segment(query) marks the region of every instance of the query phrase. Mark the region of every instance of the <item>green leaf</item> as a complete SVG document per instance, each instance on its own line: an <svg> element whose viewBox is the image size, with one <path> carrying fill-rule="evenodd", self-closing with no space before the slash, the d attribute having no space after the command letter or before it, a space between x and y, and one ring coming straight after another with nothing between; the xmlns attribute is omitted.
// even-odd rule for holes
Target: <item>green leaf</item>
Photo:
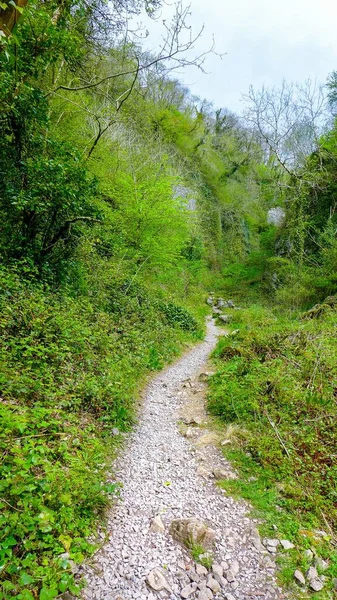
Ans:
<svg viewBox="0 0 337 600"><path fill-rule="evenodd" d="M34 582L34 578L32 576L25 572L22 572L20 575L20 583L25 586L28 585L29 585Z"/></svg>
<svg viewBox="0 0 337 600"><path fill-rule="evenodd" d="M41 599L39 600L53 600L58 594L58 590L55 588L49 588L43 587L40 592L39 598Z"/></svg>
<svg viewBox="0 0 337 600"><path fill-rule="evenodd" d="M19 599L20 597L20 600L34 600L34 598L33 593L28 590L23 590L18 596Z"/></svg>

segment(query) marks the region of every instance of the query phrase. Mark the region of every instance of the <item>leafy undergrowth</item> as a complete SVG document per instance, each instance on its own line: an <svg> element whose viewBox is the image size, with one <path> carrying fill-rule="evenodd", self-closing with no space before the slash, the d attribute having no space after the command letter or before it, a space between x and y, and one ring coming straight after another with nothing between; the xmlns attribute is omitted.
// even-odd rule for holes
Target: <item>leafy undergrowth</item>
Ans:
<svg viewBox="0 0 337 600"><path fill-rule="evenodd" d="M97 307L86 298L60 296L35 284L20 280L20 276L0 271L0 420L1 471L0 490L0 598L34 599L49 600L68 590L75 595L77 591L72 572L73 563L79 563L96 548L90 541L98 520L102 518L113 494L117 492L115 484L105 481L117 443L111 434L112 429L128 430L134 418L134 397L145 375L173 358L186 343L202 336L198 321L185 308L152 296L142 287L123 283L107 293L104 303Z"/></svg>
<svg viewBox="0 0 337 600"><path fill-rule="evenodd" d="M307 548L330 561L329 569L323 574L328 577L324 590L311 596L320 599L333 597L333 580L337 575L336 533L337 517L337 460L336 448L337 390L337 363L336 313L333 302L324 305L324 310L318 310L296 317L277 315L270 310L257 306L232 312L233 319L229 336L220 338L214 357L218 370L210 380L209 410L227 425L225 432L228 442L224 447L225 455L239 468L240 480L224 482L224 487L231 493L248 499L255 508L256 515L263 518L262 533L266 536L292 540L296 549L279 556L281 567L280 576L283 583L292 583L295 567L305 572L309 565L304 553Z"/></svg>

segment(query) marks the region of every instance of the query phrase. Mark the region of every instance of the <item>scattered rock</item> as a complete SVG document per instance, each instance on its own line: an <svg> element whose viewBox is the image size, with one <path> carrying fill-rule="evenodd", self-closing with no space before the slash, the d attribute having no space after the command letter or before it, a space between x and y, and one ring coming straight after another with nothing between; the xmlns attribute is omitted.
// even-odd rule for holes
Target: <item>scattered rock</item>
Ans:
<svg viewBox="0 0 337 600"><path fill-rule="evenodd" d="M184 434L184 436L188 439L190 439L194 437L195 435L195 429L188 427Z"/></svg>
<svg viewBox="0 0 337 600"><path fill-rule="evenodd" d="M118 428L113 428L111 432L112 435L115 436L119 436L120 434L120 432Z"/></svg>
<svg viewBox="0 0 337 600"><path fill-rule="evenodd" d="M192 568L189 572L188 570L188 575L191 581L195 582L195 583L199 582L200 578L198 574Z"/></svg>
<svg viewBox="0 0 337 600"><path fill-rule="evenodd" d="M218 316L219 320L226 324L230 323L232 321L232 317L230 315L222 314Z"/></svg>
<svg viewBox="0 0 337 600"><path fill-rule="evenodd" d="M197 600L211 600L213 599L213 595L211 591L208 589L198 591Z"/></svg>
<svg viewBox="0 0 337 600"><path fill-rule="evenodd" d="M210 528L201 520L194 518L190 518L186 519L176 519L171 522L170 529L170 533L174 539L185 545L191 543L200 544L206 548L212 548L215 540L215 531Z"/></svg>
<svg viewBox="0 0 337 600"><path fill-rule="evenodd" d="M165 590L171 593L171 590L169 585L167 581L164 576L159 569L153 569L149 574L146 579L146 581L150 588L154 590L155 591L160 591Z"/></svg>
<svg viewBox="0 0 337 600"><path fill-rule="evenodd" d="M309 583L310 588L315 591L318 592L322 590L324 586L324 583L321 578L314 578L316 579L311 579Z"/></svg>
<svg viewBox="0 0 337 600"><path fill-rule="evenodd" d="M239 563L236 559L232 561L230 565L230 569L234 576L238 575L239 571L240 571L240 567Z"/></svg>
<svg viewBox="0 0 337 600"><path fill-rule="evenodd" d="M222 588L227 587L228 583L225 577L214 574L214 579L219 583Z"/></svg>
<svg viewBox="0 0 337 600"><path fill-rule="evenodd" d="M196 566L196 573L200 576L208 575L207 574L208 572L206 568L202 565L197 563Z"/></svg>
<svg viewBox="0 0 337 600"><path fill-rule="evenodd" d="M312 566L308 569L308 570L306 574L307 579L310 581L317 578L318 577L318 573L316 568Z"/></svg>
<svg viewBox="0 0 337 600"><path fill-rule="evenodd" d="M230 569L225 572L225 576L228 582L231 583L235 581L235 576L231 569Z"/></svg>
<svg viewBox="0 0 337 600"><path fill-rule="evenodd" d="M181 594L181 598L186 599L190 597L194 592L195 590L194 586L192 586L191 584L186 586L181 590L180 596Z"/></svg>
<svg viewBox="0 0 337 600"><path fill-rule="evenodd" d="M214 575L215 574L221 577L223 576L223 570L222 566L217 563L213 563L212 567L212 571Z"/></svg>
<svg viewBox="0 0 337 600"><path fill-rule="evenodd" d="M206 478L213 477L213 473L211 472L205 467L201 465L199 465L197 469L197 474L202 477Z"/></svg>
<svg viewBox="0 0 337 600"><path fill-rule="evenodd" d="M150 531L156 533L164 533L165 531L165 527L160 516L161 515L157 515L152 521L150 528Z"/></svg>
<svg viewBox="0 0 337 600"><path fill-rule="evenodd" d="M279 540L277 539L265 539L264 542L265 546L268 547L274 547L276 548L279 544Z"/></svg>
<svg viewBox="0 0 337 600"><path fill-rule="evenodd" d="M206 585L213 593L217 593L220 592L221 588L219 583L211 576L213 575L209 575L207 580Z"/></svg>
<svg viewBox="0 0 337 600"><path fill-rule="evenodd" d="M228 480L232 480L237 479L237 475L234 472L224 468L220 467L215 467L213 470L213 474L216 480L223 480L227 479Z"/></svg>
<svg viewBox="0 0 337 600"><path fill-rule="evenodd" d="M301 571L297 570L295 570L294 575L294 577L297 583L303 586L305 586L305 580L304 576Z"/></svg>
<svg viewBox="0 0 337 600"><path fill-rule="evenodd" d="M293 549L295 547L293 543L292 543L288 540L280 540L280 544L282 545L283 549L287 551Z"/></svg>
<svg viewBox="0 0 337 600"><path fill-rule="evenodd" d="M202 418L198 416L192 416L188 417L185 417L183 420L186 425L201 425L202 423Z"/></svg>
<svg viewBox="0 0 337 600"><path fill-rule="evenodd" d="M329 563L328 561L323 559L320 557L316 557L315 561L315 565L319 570L324 572L325 571L329 568Z"/></svg>
<svg viewBox="0 0 337 600"><path fill-rule="evenodd" d="M198 377L200 381L205 382L207 382L209 378L213 375L213 373L208 371L204 371L206 372L201 372Z"/></svg>
<svg viewBox="0 0 337 600"><path fill-rule="evenodd" d="M308 549L304 551L304 557L311 561L313 559L314 553L313 554L312 550Z"/></svg>

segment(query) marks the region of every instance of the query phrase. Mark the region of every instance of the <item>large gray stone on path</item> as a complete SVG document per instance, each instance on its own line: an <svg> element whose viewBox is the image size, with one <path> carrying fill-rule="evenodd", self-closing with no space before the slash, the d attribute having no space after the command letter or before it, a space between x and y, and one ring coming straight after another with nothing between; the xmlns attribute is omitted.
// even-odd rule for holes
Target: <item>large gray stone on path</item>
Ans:
<svg viewBox="0 0 337 600"><path fill-rule="evenodd" d="M215 539L215 531L208 527L204 522L199 519L193 517L186 519L187 518L176 519L172 521L169 529L170 533L174 539L188 547L192 544L198 544L207 549L213 547Z"/></svg>
<svg viewBox="0 0 337 600"><path fill-rule="evenodd" d="M154 590L155 591L159 591L166 590L170 592L171 592L171 590L169 585L166 579L159 569L153 569L148 575L146 579L146 581L150 588Z"/></svg>

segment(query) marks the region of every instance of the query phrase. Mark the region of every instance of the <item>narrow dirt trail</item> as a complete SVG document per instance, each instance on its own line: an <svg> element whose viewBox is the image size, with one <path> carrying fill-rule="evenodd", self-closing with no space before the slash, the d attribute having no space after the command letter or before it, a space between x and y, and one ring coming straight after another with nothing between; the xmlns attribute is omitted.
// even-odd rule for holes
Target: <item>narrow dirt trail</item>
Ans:
<svg viewBox="0 0 337 600"><path fill-rule="evenodd" d="M138 426L132 434L123 455L118 461L115 468L116 477L123 485L121 496L111 513L108 526L109 540L95 558L94 565L84 567L88 586L83 593L83 598L98 600L154 600L158 598L178 599L183 598L199 599L258 600L265 599L275 600L284 597L275 582L273 561L261 544L253 521L247 517L247 505L228 497L207 474L207 459L228 468L218 449L204 445L205 455L181 434L181 414L187 401L184 381L196 379L216 343L218 332L213 323L209 321L206 339L153 380L146 392ZM206 573L196 574L194 563L187 550L174 541L169 532L169 525L174 518L198 517L217 532L213 559L220 567L219 585L213 585L213 591L206 585L210 576ZM171 590L154 591L145 582L152 569L161 570ZM162 533L151 532L151 523L158 514L161 518L166 530ZM205 430L197 430L202 433L205 439ZM200 466L200 459L205 467Z"/></svg>

